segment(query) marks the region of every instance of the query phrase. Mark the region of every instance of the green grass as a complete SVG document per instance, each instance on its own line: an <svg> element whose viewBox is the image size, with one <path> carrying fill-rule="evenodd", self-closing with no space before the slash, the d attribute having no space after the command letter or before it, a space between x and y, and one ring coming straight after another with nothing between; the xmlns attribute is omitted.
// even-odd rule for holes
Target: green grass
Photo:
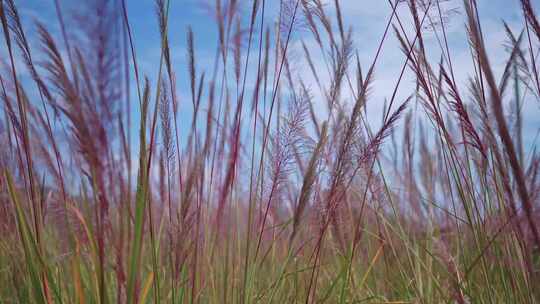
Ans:
<svg viewBox="0 0 540 304"><path fill-rule="evenodd" d="M0 303L461 303L537 303L540 298L540 241L537 234L540 155L524 143L522 106L540 101L536 54L540 45L540 27L531 2L520 0L524 30L518 34L504 23L509 50L502 75L495 75L486 50L476 0L465 0L459 7L465 17L474 69L467 71L471 79L463 84L453 75L461 66L452 65L444 11L438 1L389 1L387 24L370 63L361 65L337 1L324 5L318 1L287 0L279 6L263 0L243 3L217 1L212 8L218 37L213 68L204 72L197 46L197 32L187 29L187 73L173 66L169 36L180 34L168 27L169 14L180 8L177 3L163 0L155 2L161 44L154 82L140 73L131 16L124 1L90 1L77 9L92 17L84 22L55 1L61 35L51 35L48 24L29 27L12 0L2 0L0 15L9 60L1 72L0 135ZM370 113L366 104L372 102L370 91L383 89L373 84L390 36L400 43L403 62L383 113ZM397 100L404 72L416 79L417 87L406 100ZM189 83L188 100L179 99L177 80ZM439 38L438 46L427 47L428 30ZM27 41L28 32L37 29L37 41ZM373 115L382 115L379 127L372 126ZM132 99L137 99L136 116L132 121ZM427 59L435 54L442 59L436 63ZM130 86L136 86L137 98L132 98ZM23 70L31 79L20 80Z"/></svg>

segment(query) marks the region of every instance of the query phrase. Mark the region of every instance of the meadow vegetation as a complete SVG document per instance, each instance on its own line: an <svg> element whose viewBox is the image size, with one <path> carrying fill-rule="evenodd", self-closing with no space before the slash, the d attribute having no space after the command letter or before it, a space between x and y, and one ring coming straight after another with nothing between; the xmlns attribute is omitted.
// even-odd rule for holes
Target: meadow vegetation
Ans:
<svg viewBox="0 0 540 304"><path fill-rule="evenodd" d="M217 38L212 68L202 70L197 45L201 38L196 31L168 27L170 10L180 9L175 1L156 0L154 5L161 42L155 76L141 73L128 0L84 0L75 14L59 0L50 1L57 19L44 22L23 19L14 0L1 0L0 13L6 58L0 58L0 303L533 303L540 301L540 154L524 141L523 107L540 105L539 57L540 23L531 0L508 1L520 10L523 23L518 31L500 21L507 34L504 73L496 73L485 43L477 0L453 1L464 20L473 66L466 81L459 80L447 36L447 0L388 0L388 15L375 52L369 62L360 62L356 37L345 22L339 0L217 0L208 5ZM381 54L390 36L399 39L402 64L393 84L374 86ZM415 88L405 99L398 93L405 74L414 76ZM185 50L175 50L168 42L172 34L185 36ZM174 66L171 55L183 51L187 66ZM383 113L371 114L366 104L385 102ZM387 101L373 98L373 90L386 90ZM425 45L426 34L438 41L435 48ZM59 24L60 31L50 32L51 22ZM178 92L181 81L188 90Z"/></svg>

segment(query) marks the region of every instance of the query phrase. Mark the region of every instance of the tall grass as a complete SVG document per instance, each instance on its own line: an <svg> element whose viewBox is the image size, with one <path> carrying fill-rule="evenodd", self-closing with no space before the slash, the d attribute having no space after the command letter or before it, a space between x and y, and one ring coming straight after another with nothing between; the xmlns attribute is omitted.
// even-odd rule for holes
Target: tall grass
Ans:
<svg viewBox="0 0 540 304"><path fill-rule="evenodd" d="M433 0L388 1L388 17L369 63L362 64L340 0L216 1L209 6L217 34L216 53L209 71L201 62L199 41L206 39L189 27L186 32L186 67L175 67L171 37L185 34L169 26L169 16L179 7L174 1L156 0L155 7L161 52L153 75L142 75L129 8L127 1L92 0L73 11L58 0L53 3L61 35L51 33L52 20L42 23L24 19L13 0L1 0L0 10L6 57L1 59L0 198L0 303L537 303L540 299L539 171L540 162L535 139L526 140L524 107L538 107L540 92L537 67L540 27L533 2L522 0L512 4L523 14L519 33L502 21L508 54L500 77L486 47L477 0L468 0L455 4L464 17L473 69L453 64L455 54L449 39L447 1ZM383 51L399 53L402 60L393 85L374 85ZM380 114L367 104L383 103L372 96L377 89L388 97ZM407 75L415 79L415 89L399 99ZM392 35L398 40L400 49L388 49ZM457 74L470 76L465 82ZM437 39L433 46L426 39Z"/></svg>

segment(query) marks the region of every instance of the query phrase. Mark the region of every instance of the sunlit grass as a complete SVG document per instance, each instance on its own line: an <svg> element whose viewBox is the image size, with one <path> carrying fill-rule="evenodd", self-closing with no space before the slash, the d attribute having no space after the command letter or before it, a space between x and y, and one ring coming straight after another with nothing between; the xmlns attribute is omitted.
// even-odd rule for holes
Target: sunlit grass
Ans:
<svg viewBox="0 0 540 304"><path fill-rule="evenodd" d="M502 76L496 75L486 50L476 0L466 0L458 5L465 18L474 70L465 86L456 79L451 49L448 45L443 1L414 0L389 2L388 20L371 61L361 65L353 37L343 19L339 1L295 0L273 1L216 1L211 10L218 38L212 70L201 70L196 31L186 30L186 66L179 70L171 61L170 35L182 35L168 26L170 10L181 9L175 2L156 0L154 7L159 26L161 56L153 75L141 75L127 4L123 1L92 0L78 8L87 18L66 11L58 0L53 3L60 27L58 35L49 33L50 24L26 25L13 0L2 0L0 15L8 58L2 58L0 137L0 303L537 303L540 296L540 239L537 231L540 185L538 178L540 159L535 149L528 151L523 142L523 103L538 103L540 94L536 57L540 43L540 27L531 1L520 0L524 30L516 34L504 22L509 50ZM403 100L397 98L403 75L396 75L396 85L384 88L373 84L380 56L391 34L399 40L403 59L402 72L415 76L416 90ZM379 127L372 127L373 115L366 107L372 91L386 89L388 97ZM424 43L427 29L439 39L438 48L430 49ZM179 98L177 80L186 83L190 89ZM29 31L37 31L38 41L26 41ZM428 61L432 52L442 58L437 62ZM308 49L304 39L314 40L314 49ZM276 21L268 11L278 12ZM303 74L294 67L305 66Z"/></svg>

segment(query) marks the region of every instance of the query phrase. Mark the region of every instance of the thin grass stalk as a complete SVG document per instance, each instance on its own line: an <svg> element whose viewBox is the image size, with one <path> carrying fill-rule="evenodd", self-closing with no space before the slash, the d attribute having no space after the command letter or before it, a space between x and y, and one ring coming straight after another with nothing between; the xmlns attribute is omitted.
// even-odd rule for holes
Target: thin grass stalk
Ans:
<svg viewBox="0 0 540 304"><path fill-rule="evenodd" d="M501 99L484 47L483 40L478 29L477 19L473 14L471 10L472 5L470 1L465 0L464 4L467 10L468 20L473 38L473 42L477 48L480 63L483 68L490 91L493 113L497 122L498 131L505 148L506 153L509 159L510 165L517 184L518 194L520 196L527 219L530 228L536 245L540 247L540 235L532 217L532 207L530 202L524 174L519 162L510 134L507 127L503 112Z"/></svg>

